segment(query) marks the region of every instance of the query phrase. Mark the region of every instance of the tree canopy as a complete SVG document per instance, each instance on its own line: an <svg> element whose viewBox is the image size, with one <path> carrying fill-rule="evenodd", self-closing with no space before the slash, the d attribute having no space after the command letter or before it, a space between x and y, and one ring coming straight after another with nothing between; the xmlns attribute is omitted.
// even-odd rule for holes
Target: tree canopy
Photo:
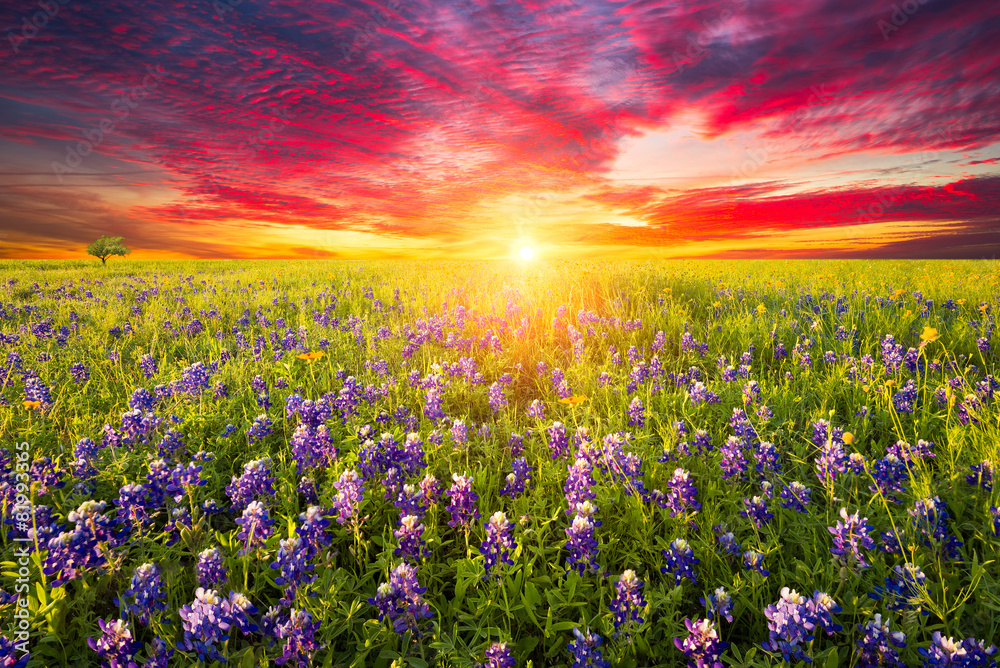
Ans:
<svg viewBox="0 0 1000 668"><path fill-rule="evenodd" d="M87 246L87 253L102 260L102 264L106 264L107 258L118 255L123 257L132 251L122 243L123 237L111 237L103 235Z"/></svg>

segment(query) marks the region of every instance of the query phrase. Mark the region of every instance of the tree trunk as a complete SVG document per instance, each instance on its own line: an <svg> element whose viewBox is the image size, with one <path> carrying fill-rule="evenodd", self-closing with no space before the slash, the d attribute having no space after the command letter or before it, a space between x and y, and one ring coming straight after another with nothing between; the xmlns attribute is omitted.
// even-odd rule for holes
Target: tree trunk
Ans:
<svg viewBox="0 0 1000 668"><path fill-rule="evenodd" d="M102 263L102 265L106 265L106 257L101 257Z"/></svg>

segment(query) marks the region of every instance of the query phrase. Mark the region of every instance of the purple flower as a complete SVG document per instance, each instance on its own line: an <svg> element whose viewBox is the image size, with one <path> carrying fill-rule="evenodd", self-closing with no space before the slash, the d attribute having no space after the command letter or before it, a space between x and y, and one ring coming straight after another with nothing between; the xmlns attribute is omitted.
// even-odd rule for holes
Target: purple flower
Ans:
<svg viewBox="0 0 1000 668"><path fill-rule="evenodd" d="M570 527L566 529L567 540L565 546L569 553L567 560L569 568L575 570L582 575L587 569L595 573L599 572L600 568L596 561L598 553L598 543L594 535L595 530L601 523L592 518L598 509L589 500L575 506L576 515Z"/></svg>
<svg viewBox="0 0 1000 668"><path fill-rule="evenodd" d="M676 585L680 585L685 578L690 579L693 584L697 584L697 574L693 567L701 561L694 556L693 550L685 539L677 538L670 543L669 548L661 551L665 563L660 569L661 573L671 573L674 577Z"/></svg>
<svg viewBox="0 0 1000 668"><path fill-rule="evenodd" d="M921 609L926 589L926 576L919 567L907 561L903 566L895 565L892 574L885 578L885 587L876 585L873 592L867 594L871 598L877 600L885 599L887 609L894 611L902 611L914 609Z"/></svg>
<svg viewBox="0 0 1000 668"><path fill-rule="evenodd" d="M475 668L515 668L516 663L511 650L507 642L492 643L484 655L485 661L482 663L477 663Z"/></svg>
<svg viewBox="0 0 1000 668"><path fill-rule="evenodd" d="M70 366L70 373L73 380L76 384L82 384L86 382L90 379L90 371L84 364L77 362Z"/></svg>
<svg viewBox="0 0 1000 668"><path fill-rule="evenodd" d="M530 467L523 456L514 460L512 464L513 472L507 475L505 485L501 491L501 495L508 496L513 499L525 492L526 486L531 480Z"/></svg>
<svg viewBox="0 0 1000 668"><path fill-rule="evenodd" d="M602 652L599 648L602 643L602 639L600 635L593 633L588 629L586 633L581 632L578 627L573 627L573 633L576 639L570 642L567 646L573 657L572 668L609 668L610 663L604 660Z"/></svg>
<svg viewBox="0 0 1000 668"><path fill-rule="evenodd" d="M808 512L806 507L810 502L811 488L806 487L800 482L794 481L782 489L779 495L781 499L780 505L785 508L791 508L797 512L804 513Z"/></svg>
<svg viewBox="0 0 1000 668"><path fill-rule="evenodd" d="M136 657L141 648L141 643L135 641L125 620L119 619L109 622L99 618L98 623L103 635L99 639L88 638L87 642L90 648L95 651L100 658L102 668L138 668Z"/></svg>
<svg viewBox="0 0 1000 668"><path fill-rule="evenodd" d="M545 421L545 404L537 399L533 399L527 411L527 416Z"/></svg>
<svg viewBox="0 0 1000 668"><path fill-rule="evenodd" d="M942 666L954 666L960 668L996 668L996 659L990 658L997 654L997 648L992 645L987 649L984 642L971 638L958 642L949 637L943 637L939 631L934 631L931 644L928 648L919 647L918 651L923 658L922 667L927 668Z"/></svg>
<svg viewBox="0 0 1000 668"><path fill-rule="evenodd" d="M262 414L255 418L251 427L247 430L246 434L250 443L262 440L267 436L273 433L272 422L267 416Z"/></svg>
<svg viewBox="0 0 1000 668"><path fill-rule="evenodd" d="M363 499L364 491L364 485L355 469L348 469L341 474L338 481L333 484L338 492L332 503L332 509L338 513L337 522L343 525L349 521L358 526L364 520L358 519L358 507Z"/></svg>
<svg viewBox="0 0 1000 668"><path fill-rule="evenodd" d="M688 617L684 621L689 635L683 641L679 638L674 638L674 644L688 659L688 668L725 668L720 659L722 654L728 646L728 643L721 641L713 621L709 619L699 619L693 622Z"/></svg>
<svg viewBox="0 0 1000 668"><path fill-rule="evenodd" d="M902 632L890 632L888 620L883 623L881 614L877 614L864 625L859 624L858 629L863 635L856 640L858 664L858 668L905 668L906 664L900 660L897 649L906 647L905 636Z"/></svg>
<svg viewBox="0 0 1000 668"><path fill-rule="evenodd" d="M388 620L393 626L394 631L400 634L408 630L415 636L421 636L420 625L422 620L431 618L433 614L422 596L427 589L418 585L416 567L403 562L391 571L389 581L380 585L374 598L369 598L368 602L377 608L379 621Z"/></svg>
<svg viewBox="0 0 1000 668"><path fill-rule="evenodd" d="M911 516L916 533L923 538L923 544L928 547L936 546L946 558L952 559L957 558L960 554L959 550L962 545L961 541L949 531L947 521L950 517L945 503L936 496L922 499L916 502L914 508L908 511Z"/></svg>
<svg viewBox="0 0 1000 668"><path fill-rule="evenodd" d="M852 568L856 566L862 569L871 567L860 550L869 550L875 547L874 541L869 535L872 529L867 523L867 518L860 518L859 511L852 515L848 515L846 507L842 507L839 514L843 521L838 521L834 527L828 527L828 531L833 535L834 547L830 548L830 552L836 557L836 563Z"/></svg>
<svg viewBox="0 0 1000 668"><path fill-rule="evenodd" d="M880 494L887 500L893 503L898 503L902 501L894 494L905 492L905 482L909 479L910 475L905 463L894 454L890 453L885 457L872 462L870 473L875 484L869 486L869 490Z"/></svg>
<svg viewBox="0 0 1000 668"><path fill-rule="evenodd" d="M161 612L166 609L166 594L159 569L155 564L147 563L136 568L131 580L131 586L122 594L125 600L131 599L126 608L128 612L133 615L139 624L149 625L151 613Z"/></svg>
<svg viewBox="0 0 1000 668"><path fill-rule="evenodd" d="M307 586L315 580L316 576L308 574L315 568L309 561L314 553L309 545L303 541L301 537L297 536L293 538L282 539L275 561L270 564L271 568L280 572L279 576L274 581L276 585L285 587L284 597L278 601L282 606L291 607L295 600L296 589Z"/></svg>
<svg viewBox="0 0 1000 668"><path fill-rule="evenodd" d="M325 547L329 546L332 542L332 538L327 532L330 522L321 506L312 505L307 508L306 512L300 514L298 518L301 524L296 529L296 534L301 537L304 543L313 554L318 554Z"/></svg>
<svg viewBox="0 0 1000 668"><path fill-rule="evenodd" d="M478 494L472 491L473 478L467 475L460 475L452 473L453 485L446 493L452 501L446 508L451 515L451 520L447 523L452 527L462 526L466 528L475 520L480 517L476 504L479 498Z"/></svg>
<svg viewBox="0 0 1000 668"><path fill-rule="evenodd" d="M740 511L740 515L751 520L755 527L759 530L764 528L774 516L768 511L766 499L760 496L755 496L751 499L745 498L743 502L746 510Z"/></svg>
<svg viewBox="0 0 1000 668"><path fill-rule="evenodd" d="M399 528L392 533L399 540L399 547L394 550L394 556L401 556L406 562L414 564L424 557L429 556L429 551L425 549L422 536L425 526L420 522L420 518L415 515L406 515L399 518Z"/></svg>
<svg viewBox="0 0 1000 668"><path fill-rule="evenodd" d="M701 510L701 505L695 498L698 491L690 477L690 473L682 468L676 468L672 477L667 484L668 490L665 505L671 510L670 515L674 517L689 511L695 513Z"/></svg>
<svg viewBox="0 0 1000 668"><path fill-rule="evenodd" d="M740 556L741 548L733 533L727 529L726 525L716 525L712 528L715 534L719 552L725 556Z"/></svg>
<svg viewBox="0 0 1000 668"><path fill-rule="evenodd" d="M547 431L549 435L549 446L552 453L552 459L554 460L565 456L569 449L569 440L568 435L563 423L556 421Z"/></svg>
<svg viewBox="0 0 1000 668"><path fill-rule="evenodd" d="M242 517L235 519L236 523L242 527L237 537L244 541L244 547L238 552L242 557L263 546L267 539L274 533L273 522L269 516L267 510L260 501L252 501L243 512Z"/></svg>
<svg viewBox="0 0 1000 668"><path fill-rule="evenodd" d="M634 397L631 401L627 409L628 421L628 425L640 428L644 427L645 419L645 413L643 405L641 401L638 397Z"/></svg>
<svg viewBox="0 0 1000 668"><path fill-rule="evenodd" d="M749 467L743 449L743 441L735 436L730 436L725 443L719 449L721 457L720 466L723 472L723 480L736 476L740 479Z"/></svg>
<svg viewBox="0 0 1000 668"><path fill-rule="evenodd" d="M592 490L594 481L591 475L592 466L586 459L578 458L573 465L567 467L568 475L564 487L565 497L568 504L567 515L573 514L576 504L595 499L597 494Z"/></svg>
<svg viewBox="0 0 1000 668"><path fill-rule="evenodd" d="M832 621L832 614L840 611L840 607L826 593L816 591L811 599L803 596L785 586L781 591L781 599L775 604L770 605L765 609L764 614L768 621L769 640L761 645L768 652L780 652L784 660L792 662L802 660L810 662L811 658L804 653L801 645L814 639L817 627L824 627L830 636L841 628Z"/></svg>
<svg viewBox="0 0 1000 668"><path fill-rule="evenodd" d="M992 518L992 531L994 536L1000 537L1000 508L994 506L990 506L990 511Z"/></svg>
<svg viewBox="0 0 1000 668"><path fill-rule="evenodd" d="M513 538L513 525L507 518L503 511L496 511L485 524L487 536L479 549L484 558L486 576L490 576L492 569L500 564L514 565L514 561L509 556L510 552L517 549L517 545ZM500 575L499 569L496 575L499 579Z"/></svg>
<svg viewBox="0 0 1000 668"><path fill-rule="evenodd" d="M312 665L312 657L320 647L314 638L320 625L318 621L314 622L311 614L303 610L293 608L286 619L275 628L274 634L278 639L283 640L282 655L274 660L275 665L284 665L288 663L298 666L305 666Z"/></svg>
<svg viewBox="0 0 1000 668"><path fill-rule="evenodd" d="M195 593L195 599L191 604L183 606L179 609L179 615L182 621L183 639L177 644L177 649L183 652L196 652L199 660L207 662L215 660L226 661L216 648L215 644L224 642L229 639L229 632L232 625L232 619L227 600L220 597L217 591L198 587Z"/></svg>
<svg viewBox="0 0 1000 668"><path fill-rule="evenodd" d="M221 550L217 547L211 547L199 553L196 569L197 578L199 586L207 588L213 585L222 583L228 576L228 572L224 565Z"/></svg>
<svg viewBox="0 0 1000 668"><path fill-rule="evenodd" d="M175 650L167 645L165 641L158 637L154 637L151 643L151 648L145 663L143 664L143 668L168 668L169 662L175 651Z"/></svg>
<svg viewBox="0 0 1000 668"><path fill-rule="evenodd" d="M646 604L642 591L644 583L638 579L634 571L629 569L624 571L615 585L616 594L609 606L614 618L615 637L622 633L628 633L630 628L634 625L641 625L645 620L639 616L641 610Z"/></svg>
<svg viewBox="0 0 1000 668"><path fill-rule="evenodd" d="M992 491L995 467L991 460L984 460L979 464L970 467L972 473L966 476L967 483L981 487L984 491L988 492Z"/></svg>
<svg viewBox="0 0 1000 668"><path fill-rule="evenodd" d="M744 552L743 557L744 566L751 571L756 572L765 578L769 576L769 571L764 569L764 554L752 549Z"/></svg>
<svg viewBox="0 0 1000 668"><path fill-rule="evenodd" d="M498 412L501 407L506 406L508 402L505 393L504 385L498 382L493 382L488 389L488 401L494 412Z"/></svg>
<svg viewBox="0 0 1000 668"><path fill-rule="evenodd" d="M454 443L454 447L458 448L465 447L468 442L468 427L462 419L454 419L450 432Z"/></svg>
<svg viewBox="0 0 1000 668"><path fill-rule="evenodd" d="M708 598L700 598L701 605L705 605L709 620L718 617L724 618L731 624L733 620L732 613L734 602L731 595L726 592L724 587L719 587L712 593L708 594Z"/></svg>
<svg viewBox="0 0 1000 668"><path fill-rule="evenodd" d="M271 460L269 456L261 459L251 461L244 464L241 477L232 476L232 483L225 488L227 494L231 499L233 512L242 512L253 499L264 497L273 497L275 493L274 486L274 477L271 470Z"/></svg>

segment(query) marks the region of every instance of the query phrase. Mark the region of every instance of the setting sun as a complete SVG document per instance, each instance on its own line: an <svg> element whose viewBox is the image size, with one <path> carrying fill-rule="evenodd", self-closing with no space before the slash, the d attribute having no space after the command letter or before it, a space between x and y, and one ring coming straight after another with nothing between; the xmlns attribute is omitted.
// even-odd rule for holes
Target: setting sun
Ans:
<svg viewBox="0 0 1000 668"><path fill-rule="evenodd" d="M533 248L529 246L522 246L519 251L519 256L521 260L527 261L533 259L535 253Z"/></svg>

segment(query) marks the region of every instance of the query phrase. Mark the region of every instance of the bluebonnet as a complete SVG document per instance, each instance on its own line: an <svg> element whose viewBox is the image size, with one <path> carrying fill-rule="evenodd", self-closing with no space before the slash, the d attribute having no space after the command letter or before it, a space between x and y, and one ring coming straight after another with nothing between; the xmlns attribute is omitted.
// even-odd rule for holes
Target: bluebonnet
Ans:
<svg viewBox="0 0 1000 668"><path fill-rule="evenodd" d="M715 534L719 552L725 556L740 556L741 550L741 546L736 540L734 534L723 524L721 525L716 525L712 528Z"/></svg>
<svg viewBox="0 0 1000 668"><path fill-rule="evenodd" d="M694 554L687 540L680 537L671 542L667 549L661 550L665 563L660 569L661 573L673 575L676 585L680 585L685 578L690 579L693 584L697 584L697 574L693 567L701 562Z"/></svg>
<svg viewBox="0 0 1000 668"><path fill-rule="evenodd" d="M830 548L830 552L835 556L838 563L850 567L856 566L863 569L871 567L861 550L869 550L875 547L874 541L869 535L872 529L867 523L867 518L860 518L860 512L848 515L846 507L842 507L840 511L841 520L838 520L834 527L828 527L828 531L833 535L834 547Z"/></svg>
<svg viewBox="0 0 1000 668"><path fill-rule="evenodd" d="M173 648L168 646L160 637L154 637L151 643L151 648L149 652L143 668L168 668L169 661L175 652Z"/></svg>
<svg viewBox="0 0 1000 668"><path fill-rule="evenodd" d="M401 633L408 630L415 636L420 636L420 625L423 620L431 618L433 614L422 596L427 589L418 585L416 567L402 562L391 571L389 581L379 585L375 598L368 598L369 603L377 608L379 621L388 620L393 626L394 632Z"/></svg>
<svg viewBox="0 0 1000 668"><path fill-rule="evenodd" d="M769 639L761 645L769 652L780 652L785 661L812 660L803 651L802 645L814 639L817 629L823 627L829 636L842 628L833 622L832 615L841 609L827 594L817 591L812 598L807 598L784 586L781 591L781 597L777 603L770 605L765 609L764 614L768 621Z"/></svg>
<svg viewBox="0 0 1000 668"><path fill-rule="evenodd" d="M724 618L730 623L733 621L732 612L734 601L730 594L726 591L724 587L719 587L713 593L709 593L707 598L700 598L700 603L705 607L709 619L713 619L717 617Z"/></svg>
<svg viewBox="0 0 1000 668"><path fill-rule="evenodd" d="M196 568L196 573L199 586L206 588L222 583L228 576L228 572L224 565L221 550L217 547L212 547L206 549L199 553Z"/></svg>
<svg viewBox="0 0 1000 668"><path fill-rule="evenodd" d="M591 475L592 467L586 459L578 458L573 465L567 467L568 475L564 487L565 497L568 504L566 514L573 514L576 504L595 499L597 494L593 491L594 480Z"/></svg>
<svg viewBox="0 0 1000 668"><path fill-rule="evenodd" d="M573 632L575 639L568 644L568 648L573 657L572 668L609 668L610 663L604 660L602 652L599 648L603 641L600 635L593 633L588 629L585 633L580 631L578 627L574 627Z"/></svg>
<svg viewBox="0 0 1000 668"><path fill-rule="evenodd" d="M755 496L751 498L744 498L744 504L745 510L739 512L740 515L751 520L751 521L757 529L762 529L774 516L768 511L766 499L760 496Z"/></svg>
<svg viewBox="0 0 1000 668"><path fill-rule="evenodd" d="M270 518L267 510L260 501L253 501L247 507L240 518L234 520L242 528L236 536L244 542L244 547L239 551L239 555L246 555L260 548L273 533L273 522Z"/></svg>
<svg viewBox="0 0 1000 668"><path fill-rule="evenodd" d="M415 515L406 515L399 518L399 528L392 533L399 540L399 547L394 550L394 556L401 556L407 563L415 563L430 554L425 548L422 536L425 526L420 522L420 518Z"/></svg>
<svg viewBox="0 0 1000 668"><path fill-rule="evenodd" d="M131 587L124 592L122 602L130 615L131 613L139 624L148 625L152 614L161 612L166 609L166 594L162 580L160 570L155 564L147 563L136 568L131 579Z"/></svg>
<svg viewBox="0 0 1000 668"><path fill-rule="evenodd" d="M544 403L543 403L537 399L533 399L527 411L528 417L532 417L541 420L545 419Z"/></svg>
<svg viewBox="0 0 1000 668"><path fill-rule="evenodd" d="M229 639L229 633L232 623L232 617L229 610L228 601L220 596L217 591L198 587L195 593L195 599L191 604L182 606L178 612L182 621L183 639L177 644L177 649L183 652L196 652L200 661L226 660L215 647Z"/></svg>
<svg viewBox="0 0 1000 668"><path fill-rule="evenodd" d="M638 397L634 397L629 404L627 411L629 425L640 428L644 426L645 422L645 411L642 402Z"/></svg>
<svg viewBox="0 0 1000 668"><path fill-rule="evenodd" d="M296 592L298 588L307 586L315 580L316 576L310 574L315 566L309 562L314 555L311 545L298 536L281 540L275 561L270 564L271 568L280 572L274 581L276 585L284 587L284 596L278 603L287 607L291 607L295 600Z"/></svg>
<svg viewBox="0 0 1000 668"><path fill-rule="evenodd" d="M981 487L984 491L988 492L992 491L995 472L995 467L992 461L988 460L982 460L980 464L970 465L971 473L965 477L968 484Z"/></svg>
<svg viewBox="0 0 1000 668"><path fill-rule="evenodd" d="M479 518L480 514L476 506L479 496L472 489L473 478L466 474L460 475L452 473L453 484L447 492L452 502L445 508L452 515L448 523L450 527L467 526L473 521Z"/></svg>
<svg viewBox="0 0 1000 668"><path fill-rule="evenodd" d="M552 459L557 459L566 455L569 449L569 439L563 423L556 421L547 431L549 435L549 447L552 453Z"/></svg>
<svg viewBox="0 0 1000 668"><path fill-rule="evenodd" d="M893 571L884 581L884 586L876 585L873 590L868 594L870 598L877 600L885 599L887 609L894 611L902 611L914 609L921 610L926 588L926 576L918 565L908 562L901 566L897 565L893 567Z"/></svg>
<svg viewBox="0 0 1000 668"><path fill-rule="evenodd" d="M612 613L616 636L629 630L633 625L637 626L643 623L644 619L639 616L640 612L646 605L646 601L643 596L642 590L644 585L643 581L638 578L633 570L626 569L615 584L616 594L609 606Z"/></svg>
<svg viewBox="0 0 1000 668"><path fill-rule="evenodd" d="M684 621L689 636L683 640L674 637L674 644L688 659L688 668L725 668L720 659L722 654L728 646L728 643L721 641L713 621L709 619L699 619L692 622L688 617Z"/></svg>
<svg viewBox="0 0 1000 668"><path fill-rule="evenodd" d="M325 511L321 506L311 505L298 517L300 524L296 529L296 533L313 554L319 553L323 548L329 546L332 542L332 537L326 532L331 522L325 515Z"/></svg>
<svg viewBox="0 0 1000 668"><path fill-rule="evenodd" d="M783 487L779 495L781 499L780 505L785 508L789 508L801 513L808 512L807 507L810 502L811 494L811 489L799 482L795 481Z"/></svg>
<svg viewBox="0 0 1000 668"><path fill-rule="evenodd" d="M319 621L313 621L312 615L306 611L293 608L285 619L277 625L274 634L278 639L283 640L282 655L273 660L276 665L292 664L296 666L306 666L311 665L313 656L320 646L315 637L320 625Z"/></svg>
<svg viewBox="0 0 1000 668"><path fill-rule="evenodd" d="M745 567L749 570L757 573L766 578L770 572L764 569L764 555L756 550L751 549L743 552L743 562Z"/></svg>
<svg viewBox="0 0 1000 668"><path fill-rule="evenodd" d="M690 511L695 513L701 510L701 504L695 499L698 491L690 477L690 473L682 468L676 468L671 478L667 484L668 490L666 495L665 504L670 510L671 517Z"/></svg>
<svg viewBox="0 0 1000 668"><path fill-rule="evenodd" d="M262 414L255 418L251 427L247 430L246 434L250 443L261 440L272 433L273 433L272 422L266 415Z"/></svg>
<svg viewBox="0 0 1000 668"><path fill-rule="evenodd" d="M503 511L496 511L485 524L487 535L480 548L480 553L484 556L486 576L489 576L494 568L498 568L495 576L500 577L499 567L502 564L513 565L514 561L509 556L511 551L516 550L517 544L513 538L513 525L507 518Z"/></svg>
<svg viewBox="0 0 1000 668"><path fill-rule="evenodd" d="M491 643L491 645L484 653L485 662L476 664L474 668L515 668L516 662L512 654L512 650L507 642Z"/></svg>
<svg viewBox="0 0 1000 668"><path fill-rule="evenodd" d="M577 504L575 508L576 513L570 527L566 529L567 540L565 546L568 552L567 561L569 568L575 570L582 575L585 571L599 572L600 568L596 560L599 548L598 543L594 535L596 527L602 523L594 519L597 508L589 501Z"/></svg>
<svg viewBox="0 0 1000 668"><path fill-rule="evenodd" d="M269 456L261 459L253 460L244 464L242 473L240 477L233 476L231 483L224 489L232 502L232 508L234 512L242 512L252 500L265 497L273 497L275 493L274 486L274 476L271 469L271 461Z"/></svg>
<svg viewBox="0 0 1000 668"><path fill-rule="evenodd" d="M525 492L526 486L531 480L530 467L524 457L516 458L512 463L512 467L513 471L507 475L503 489L501 491L501 495L508 496L513 499Z"/></svg>
<svg viewBox="0 0 1000 668"><path fill-rule="evenodd" d="M945 503L936 496L918 500L913 508L908 511L912 518L915 531L923 540L923 544L928 547L936 546L946 558L955 559L960 555L961 541L949 531L947 521L950 517Z"/></svg>
<svg viewBox="0 0 1000 668"><path fill-rule="evenodd" d="M890 453L886 457L873 461L870 472L874 485L869 486L870 491L879 493L889 501L893 503L902 503L895 493L905 492L905 483L910 477L905 463L894 454Z"/></svg>
<svg viewBox="0 0 1000 668"><path fill-rule="evenodd" d="M100 658L102 668L139 668L136 659L142 643L135 641L127 624L124 620L120 619L108 622L99 618L98 623L102 633L98 639L88 638L87 642L90 648L95 651ZM7 664L15 666L18 664L8 657Z"/></svg>
<svg viewBox="0 0 1000 668"><path fill-rule="evenodd" d="M957 668L996 668L997 662L993 657L997 654L996 646L985 647L985 643L970 637L960 642L948 637L943 637L940 631L935 631L932 636L932 641L929 647L925 648L921 647L917 649L923 659L922 668L934 668L938 666L953 666Z"/></svg>
<svg viewBox="0 0 1000 668"><path fill-rule="evenodd" d="M890 631L888 619L884 623L881 614L877 614L864 625L858 624L858 630L862 635L856 641L857 649L855 653L858 660L857 668L906 668L906 664L900 660L897 648L905 648L905 633Z"/></svg>
<svg viewBox="0 0 1000 668"><path fill-rule="evenodd" d="M721 457L720 464L723 474L723 479L727 479L735 476L740 478L748 470L748 464L743 449L743 442L735 436L730 436L725 443L719 449Z"/></svg>
<svg viewBox="0 0 1000 668"><path fill-rule="evenodd" d="M364 485L355 469L348 469L341 474L338 481L333 483L338 492L333 501L332 508L337 514L337 523L344 524L350 521L356 526L363 521L358 516L358 507L363 499L364 491Z"/></svg>

